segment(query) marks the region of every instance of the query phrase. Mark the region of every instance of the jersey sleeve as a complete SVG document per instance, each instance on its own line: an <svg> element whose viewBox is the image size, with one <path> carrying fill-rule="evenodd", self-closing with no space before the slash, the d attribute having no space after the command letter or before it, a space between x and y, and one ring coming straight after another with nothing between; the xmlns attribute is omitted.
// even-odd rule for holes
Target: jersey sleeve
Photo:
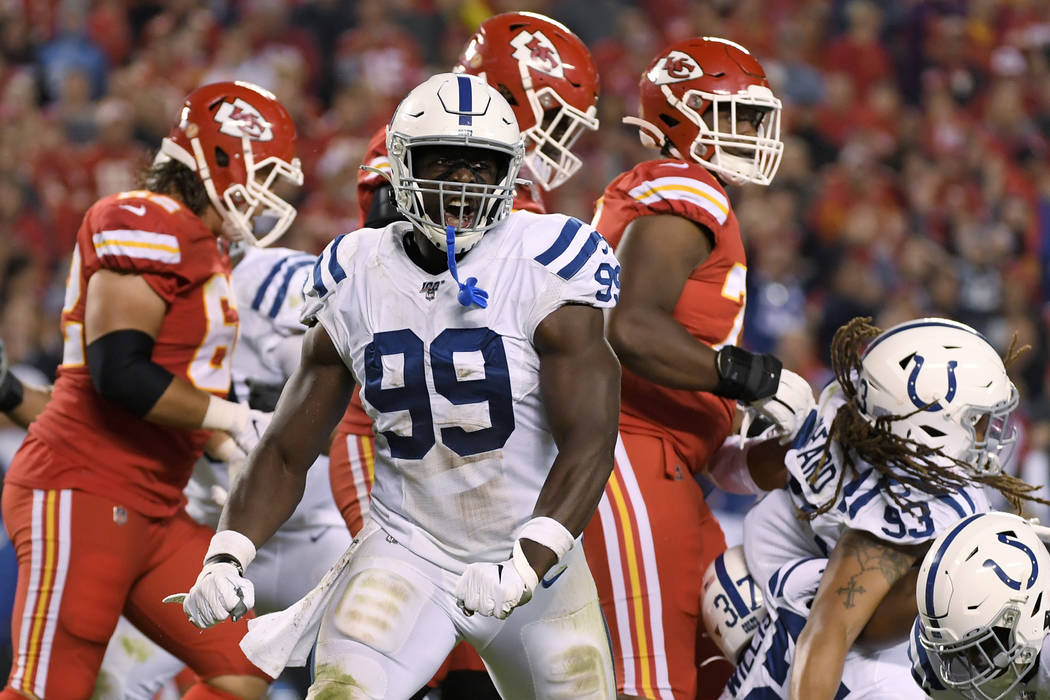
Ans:
<svg viewBox="0 0 1050 700"><path fill-rule="evenodd" d="M308 327L320 323L327 332L346 363L351 366L348 350L350 343L350 332L345 315L338 312L343 301L350 293L349 274L353 267L353 260L358 248L358 236L344 233L329 243L313 265L304 287L304 303L300 321Z"/></svg>
<svg viewBox="0 0 1050 700"><path fill-rule="evenodd" d="M530 337L543 319L558 308L567 304L580 304L603 308L611 308L618 302L620 286L620 267L609 244L596 229L575 218L558 216L542 216L524 234L529 243L527 250L533 261L543 268L543 279L526 321L526 330Z"/></svg>
<svg viewBox="0 0 1050 700"><path fill-rule="evenodd" d="M171 303L181 287L192 280L191 270L193 241L181 230L177 219L163 206L143 198L130 198L121 200L111 199L96 212L89 230L90 240L80 244L91 246L100 268L143 276L150 285L166 302Z"/></svg>
<svg viewBox="0 0 1050 700"><path fill-rule="evenodd" d="M316 257L305 253L294 253L274 261L266 267L254 270L247 281L242 284L235 270L239 305L247 305L255 312L269 319L272 330L284 336L305 332L300 316L304 308L304 290L311 279Z"/></svg>
<svg viewBox="0 0 1050 700"><path fill-rule="evenodd" d="M711 231L717 244L730 212L729 201L723 189L711 175L699 165L663 162L659 163L644 163L617 184L615 196L610 199L608 191L603 200L615 199L620 204L619 209L633 210L631 218L648 215L672 215L682 217L702 225Z"/></svg>

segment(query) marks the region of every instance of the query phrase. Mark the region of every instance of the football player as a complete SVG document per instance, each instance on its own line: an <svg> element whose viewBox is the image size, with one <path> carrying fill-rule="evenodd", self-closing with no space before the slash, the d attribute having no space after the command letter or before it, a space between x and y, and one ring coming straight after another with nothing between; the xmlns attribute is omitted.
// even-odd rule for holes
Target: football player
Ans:
<svg viewBox="0 0 1050 700"><path fill-rule="evenodd" d="M942 533L933 543L920 566L914 598L919 612L911 634L909 652L914 678L925 693L937 700L968 698L1026 700L1050 696L1050 654L1041 654L1048 644L1047 605L1050 600L1050 554L1031 523L1015 515L993 512L969 517Z"/></svg>
<svg viewBox="0 0 1050 700"><path fill-rule="evenodd" d="M545 214L544 205L536 185L548 191L560 185L580 169L580 160L570 150L583 130L597 130L598 75L593 59L583 42L565 26L545 16L528 12L507 12L486 19L467 43L453 71L481 76L509 101L525 137L525 160L520 175L536 184L518 184L512 208ZM333 492L351 532L359 531L368 508L368 495L374 475L375 446L371 420L361 407L359 394L356 390L346 414L338 427L331 454L331 476ZM364 227L377 228L404 217L396 209L389 180L390 162L386 146L386 128L373 135L358 178L359 220ZM459 678L451 677L442 684L447 698L451 695L453 681L473 686L463 689L464 696L475 698L483 691L476 684L489 684L479 657L463 644L450 657L449 671L462 671Z"/></svg>
<svg viewBox="0 0 1050 700"><path fill-rule="evenodd" d="M232 285L237 304L239 320L238 341L232 358L233 394L258 410L272 413L282 386L298 363L305 328L298 319L304 303L303 294L317 257L287 248L239 246L235 252ZM332 496L328 475L328 458L322 454L309 474L303 496L294 513L261 550L249 574L256 592L256 611L263 613L284 609L306 594L347 548L351 539ZM127 621L122 621L109 645L102 668L106 683L99 683L98 697L128 700L150 700L164 684L181 670L183 663L146 640ZM228 463L207 456L199 460L186 489L187 511L193 519L214 529L231 483L243 466L246 455L234 453Z"/></svg>
<svg viewBox="0 0 1050 700"><path fill-rule="evenodd" d="M703 634L700 608L702 580L709 565L726 547L724 536L692 475L706 470L711 456L730 433L738 400L780 411L773 417L786 437L793 434L813 404L812 391L802 378L784 369L774 356L753 354L737 346L745 309L746 259L738 223L724 188L725 184L770 184L777 170L783 146L779 138L781 104L770 89L761 65L743 47L724 39L705 37L676 42L658 54L640 80L641 117L624 120L638 127L643 143L660 151L660 159L643 162L613 180L600 200L592 223L616 249L618 264L604 273L610 281L625 281L619 302L609 317L608 336L623 366L622 401L615 470L584 541L611 634L621 695L676 700L717 697L732 668L728 663L707 663L720 652Z"/></svg>
<svg viewBox="0 0 1050 700"><path fill-rule="evenodd" d="M743 549L749 570L761 587L768 615L745 650L724 694L724 698L770 697L795 698L925 698L910 677L906 637L914 617L915 565L933 540L960 520L989 510L984 486L996 488L1014 503L1034 488L1001 473L1001 452L1017 438L1009 419L1019 399L1001 358L981 335L968 326L944 318L911 320L882 331L857 318L835 333L831 359L837 381L828 385L783 460L790 475L788 487L771 492L746 515Z"/></svg>
<svg viewBox="0 0 1050 700"><path fill-rule="evenodd" d="M313 648L315 679L311 692L321 695L358 692L367 697L407 698L426 682L461 638L479 650L503 698L614 698L613 668L593 582L577 540L599 498L611 468L619 389L619 368L603 335L603 310L616 302L615 257L598 232L572 217L511 211L515 180L524 149L513 111L498 91L476 76L442 73L417 86L398 107L387 131L395 202L406 220L341 236L331 243L315 266L303 318L309 324L300 365L285 388L270 428L249 458L246 476L234 485L203 568L183 607L199 627L215 625L250 598L251 584L243 575L256 551L295 507L308 467L344 411L356 381L377 438L370 515L348 553L307 597L285 612L258 619L241 646L264 670L304 663Z"/></svg>
<svg viewBox="0 0 1050 700"><path fill-rule="evenodd" d="M187 631L179 609L159 602L174 583L186 580L206 552L212 531L184 514L182 490L212 430L231 435L235 448L246 452L257 440L265 416L226 398L238 320L225 244L233 240L264 244L277 238L290 225L296 210L271 190L279 180L301 185L293 121L273 95L251 84L227 82L204 86L189 94L146 179L146 189L104 197L89 209L78 232L63 308L64 355L52 394L10 467L3 494L3 518L18 552L19 577L13 625L15 662L2 698L42 697L67 698L90 697L107 642L122 612L149 637L160 640L203 679L187 693L190 698L261 697L268 681L237 647L245 622L203 636ZM263 241L253 238L253 221L265 211L278 221Z"/></svg>

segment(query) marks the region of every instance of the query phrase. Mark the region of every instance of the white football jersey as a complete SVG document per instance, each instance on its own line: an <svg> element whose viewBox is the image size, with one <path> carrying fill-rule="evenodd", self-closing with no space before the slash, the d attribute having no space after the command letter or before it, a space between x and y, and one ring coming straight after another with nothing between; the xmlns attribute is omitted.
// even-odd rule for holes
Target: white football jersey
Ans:
<svg viewBox="0 0 1050 700"><path fill-rule="evenodd" d="M362 404L372 420L377 442L371 516L392 536L423 558L457 573L469 562L507 560L517 531L529 518L557 452L539 390L539 357L532 342L535 329L551 312L568 303L611 308L618 297L619 267L609 245L594 228L566 216L516 212L486 234L457 264L460 281L475 277L478 287L488 292L488 308L461 305L457 286L448 270L433 276L412 263L402 243L412 226L404 221L339 237L328 246L314 268L303 320L322 324L362 389Z"/></svg>
<svg viewBox="0 0 1050 700"><path fill-rule="evenodd" d="M304 252L283 248L260 248L248 246L243 258L234 268L232 279L239 319L238 341L232 359L234 397L243 403L249 396L248 379L273 385L283 384L291 373L281 356L300 346L306 327L298 320L304 305L303 290L317 258ZM283 528L296 528L344 525L332 495L328 470L328 457L321 455L309 471L303 498ZM194 519L214 527L222 509L213 496L215 488L228 492L229 482L226 464L202 457L195 466L194 473L185 490L188 499L187 510Z"/></svg>
<svg viewBox="0 0 1050 700"><path fill-rule="evenodd" d="M833 382L822 391L817 405L801 429L785 458L790 477L787 487L795 507L804 512L812 512L833 498L840 479L843 483L837 501L829 510L808 521L802 520L789 536L816 546L810 550L814 556L828 556L845 529L864 530L885 541L902 544L916 544L932 540L942 531L968 515L989 510L989 504L980 484L966 486L952 493L933 495L913 489L881 473L869 464L857 459L856 468L843 475L845 467L841 446L833 441L827 460L820 464L835 415L846 400L837 383ZM896 503L892 494L909 504L910 508Z"/></svg>
<svg viewBox="0 0 1050 700"><path fill-rule="evenodd" d="M886 542L912 544L930 541L964 517L990 509L981 485L968 485L949 494L932 495L916 490L883 475L866 462L856 458L856 470L847 470L840 445L833 442L827 460L820 464L835 415L846 399L834 381L823 390L816 405L784 458L789 475L787 488L771 492L747 514L744 530L744 547L748 568L762 589L771 616L757 632L729 683L724 697L743 697L760 689L771 697L786 697L788 674L794 654L794 644L803 627L827 559L841 535L847 529L863 530ZM900 671L907 668L906 645L902 644L869 655L854 649L847 658L840 689L842 698L885 697L888 688L896 698L912 687L899 688ZM832 508L808 521L797 517L797 511L812 512L833 498L840 479L843 485ZM893 498L891 491L912 507L900 506Z"/></svg>
<svg viewBox="0 0 1050 700"><path fill-rule="evenodd" d="M912 677L928 696L936 700L950 700L967 698L972 696L946 688L940 681L933 668L930 657L920 643L918 628L919 620L918 616L913 624L909 645L908 655L912 665ZM1004 696L1004 700L1047 700L1050 696L1050 637L1045 637L1043 642L1037 665L1026 679ZM996 692L993 682L983 689L987 692Z"/></svg>

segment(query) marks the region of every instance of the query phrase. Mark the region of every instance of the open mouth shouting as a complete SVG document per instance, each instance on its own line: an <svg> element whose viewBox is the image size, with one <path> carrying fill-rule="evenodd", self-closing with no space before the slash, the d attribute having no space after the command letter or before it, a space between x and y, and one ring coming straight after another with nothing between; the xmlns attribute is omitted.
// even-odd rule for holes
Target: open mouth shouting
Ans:
<svg viewBox="0 0 1050 700"><path fill-rule="evenodd" d="M460 192L442 195L443 222L445 226L451 225L458 229L465 229L470 228L474 225L480 204L478 196L470 196Z"/></svg>

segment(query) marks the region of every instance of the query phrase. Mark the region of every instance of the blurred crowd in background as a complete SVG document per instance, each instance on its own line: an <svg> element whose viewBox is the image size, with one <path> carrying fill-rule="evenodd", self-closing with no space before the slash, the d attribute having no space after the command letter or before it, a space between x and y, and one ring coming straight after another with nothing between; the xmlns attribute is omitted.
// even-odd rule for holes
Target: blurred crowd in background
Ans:
<svg viewBox="0 0 1050 700"><path fill-rule="evenodd" d="M272 90L296 118L307 184L298 195L299 218L280 244L317 253L333 236L356 227L356 173L369 137L387 121L400 97L429 73L449 70L474 27L492 13L528 8L563 21L591 48L601 72L600 129L577 143L586 166L548 199L548 208L590 220L594 201L612 178L655 153L642 149L635 130L621 124L621 116L637 114L637 78L665 43L692 35L716 35L739 42L758 56L784 106L785 158L773 186L731 190L750 260L745 346L775 353L819 387L829 379L828 348L834 329L854 315L871 315L882 327L920 315L944 315L972 324L1004 351L1014 336L1033 347L1010 368L1022 396L1023 446L1017 466L1032 483L1050 482L1050 374L1048 366L1050 303L1050 3L1037 0L243 0L1 0L0 19L0 336L27 377L50 378L63 348L58 321L68 263L80 217L97 197L133 187L188 92L200 83L230 79L250 80Z"/></svg>

